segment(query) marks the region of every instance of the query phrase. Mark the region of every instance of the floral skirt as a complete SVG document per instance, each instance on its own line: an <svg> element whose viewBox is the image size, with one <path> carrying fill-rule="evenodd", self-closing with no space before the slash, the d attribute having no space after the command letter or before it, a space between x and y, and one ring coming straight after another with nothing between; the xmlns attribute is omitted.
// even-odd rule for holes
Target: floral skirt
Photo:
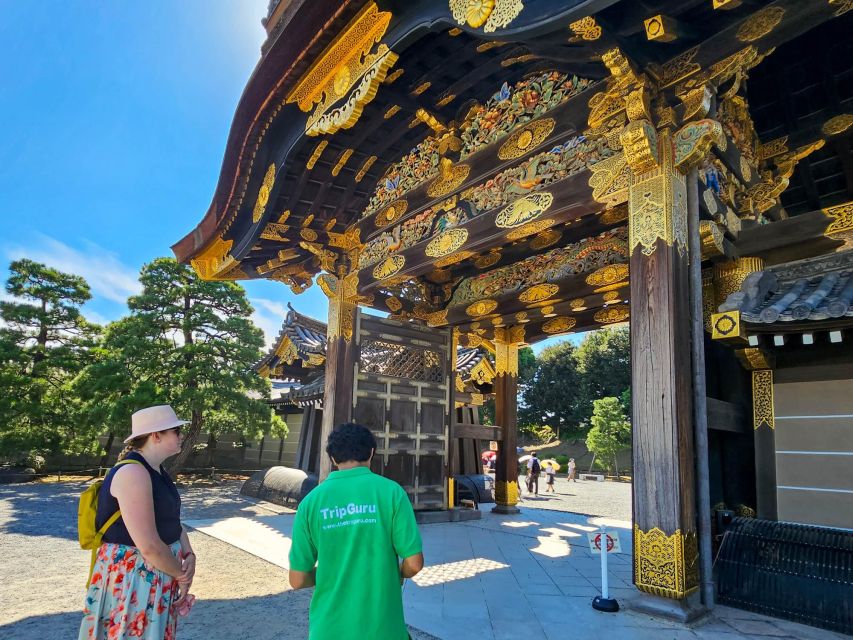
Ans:
<svg viewBox="0 0 853 640"><path fill-rule="evenodd" d="M85 598L83 617L78 640L118 640L128 638L140 638L144 640L174 640L178 615L171 603L177 598L178 581L159 570L147 567L137 547L105 542L99 548L91 582ZM177 557L180 550L180 541L170 546L173 554Z"/></svg>

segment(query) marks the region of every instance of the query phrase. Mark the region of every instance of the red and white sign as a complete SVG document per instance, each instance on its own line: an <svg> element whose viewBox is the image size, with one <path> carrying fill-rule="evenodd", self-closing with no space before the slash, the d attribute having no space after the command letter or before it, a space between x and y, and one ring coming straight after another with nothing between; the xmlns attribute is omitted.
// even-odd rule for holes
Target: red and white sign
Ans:
<svg viewBox="0 0 853 640"><path fill-rule="evenodd" d="M617 531L608 531L606 534L606 553L621 553L621 548L618 533ZM590 546L591 554L596 555L601 553L602 539L602 532L589 532L587 534Z"/></svg>

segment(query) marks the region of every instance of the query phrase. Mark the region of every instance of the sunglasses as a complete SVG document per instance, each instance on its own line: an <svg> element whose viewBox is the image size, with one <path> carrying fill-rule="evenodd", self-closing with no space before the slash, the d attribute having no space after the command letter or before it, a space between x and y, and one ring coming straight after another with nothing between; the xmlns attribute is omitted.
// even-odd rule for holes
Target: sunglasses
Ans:
<svg viewBox="0 0 853 640"><path fill-rule="evenodd" d="M180 425L178 426L161 431L160 433L164 433L173 432L176 434L174 435L180 435L181 431L181 427Z"/></svg>

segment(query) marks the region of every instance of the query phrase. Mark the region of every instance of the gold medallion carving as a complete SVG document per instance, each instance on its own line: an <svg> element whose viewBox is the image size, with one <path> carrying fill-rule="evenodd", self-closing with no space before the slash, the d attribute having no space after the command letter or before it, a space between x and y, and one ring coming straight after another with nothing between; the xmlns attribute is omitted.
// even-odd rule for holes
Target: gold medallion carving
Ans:
<svg viewBox="0 0 853 640"><path fill-rule="evenodd" d="M562 237L562 233L553 229L548 229L538 234L530 243L530 248L537 251L551 246L559 241Z"/></svg>
<svg viewBox="0 0 853 640"><path fill-rule="evenodd" d="M480 317L488 314L494 311L497 308L498 304L495 300L486 299L474 303L465 308L466 314L472 317Z"/></svg>
<svg viewBox="0 0 853 640"><path fill-rule="evenodd" d="M547 192L537 192L520 197L514 201L498 213L495 219L495 226L502 228L515 228L527 223L537 218L545 212L552 204L554 199L552 194Z"/></svg>
<svg viewBox="0 0 853 640"><path fill-rule="evenodd" d="M468 237L468 230L463 228L456 228L441 233L428 243L425 249L425 254L430 257L441 257L453 253L463 246Z"/></svg>
<svg viewBox="0 0 853 640"><path fill-rule="evenodd" d="M306 228L300 230L300 237L304 240L308 242L315 242L318 238L317 232L312 229Z"/></svg>
<svg viewBox="0 0 853 640"><path fill-rule="evenodd" d="M375 279L382 280L394 275L400 271L405 264L405 258L401 255L392 255L387 258L381 263L374 268L372 274Z"/></svg>
<svg viewBox="0 0 853 640"><path fill-rule="evenodd" d="M397 221L406 211L408 207L408 202L404 199L399 199L389 205L375 216L375 225L378 227L383 227L391 224Z"/></svg>
<svg viewBox="0 0 853 640"><path fill-rule="evenodd" d="M519 299L521 302L528 303L539 302L551 298L559 291L559 287L554 284L538 284L527 289L519 295Z"/></svg>
<svg viewBox="0 0 853 640"><path fill-rule="evenodd" d="M825 122L821 129L824 134L831 137L843 133L853 125L853 115L849 114L843 114L834 117Z"/></svg>
<svg viewBox="0 0 853 640"><path fill-rule="evenodd" d="M758 429L762 426L766 426L771 429L775 429L775 417L773 387L773 372L769 369L757 370L752 372L753 386L753 407L754 429Z"/></svg>
<svg viewBox="0 0 853 640"><path fill-rule="evenodd" d="M555 224L555 221L551 219L546 219L542 220L537 220L530 222L519 228L514 229L507 234L506 239L509 241L515 241L541 232L549 228Z"/></svg>
<svg viewBox="0 0 853 640"><path fill-rule="evenodd" d="M616 291L611 291L604 293L603 297L604 302L612 302L617 300L621 298L620 292Z"/></svg>
<svg viewBox="0 0 853 640"><path fill-rule="evenodd" d="M621 282L627 278L629 273L627 264L613 264L600 268L585 278L586 283L595 287Z"/></svg>
<svg viewBox="0 0 853 640"><path fill-rule="evenodd" d="M594 314L594 320L602 324L610 324L624 321L628 319L630 314L628 305L622 304L620 305L609 306L600 310Z"/></svg>
<svg viewBox="0 0 853 640"><path fill-rule="evenodd" d="M549 304L540 308L540 312L543 317L550 317L554 316L554 306ZM533 304L529 306L534 306Z"/></svg>
<svg viewBox="0 0 853 640"><path fill-rule="evenodd" d="M270 163L261 185L258 194L253 210L253 217L252 215L253 224L259 222L265 211L276 176L276 168L274 163Z"/></svg>
<svg viewBox="0 0 853 640"><path fill-rule="evenodd" d="M586 310L586 304L585 300L581 298L577 298L570 301L570 307L575 311Z"/></svg>
<svg viewBox="0 0 853 640"><path fill-rule="evenodd" d="M390 12L380 11L374 2L370 2L362 9L320 55L307 71L303 74L286 98L287 103L296 102L301 110L307 112L313 110L307 120L305 129L308 136L329 133L353 126L360 116L364 106L373 100L380 84L399 57L384 44L379 44L388 27L392 16ZM333 109L333 105L346 98L345 103Z"/></svg>
<svg viewBox="0 0 853 640"><path fill-rule="evenodd" d="M427 195L431 197L440 197L449 193L461 186L470 173L470 166L461 164L450 167L446 172L443 170L439 177L430 184L427 190Z"/></svg>
<svg viewBox="0 0 853 640"><path fill-rule="evenodd" d="M544 141L553 130L555 126L555 120L552 118L544 118L524 125L511 134L507 140L503 143L498 152L499 159L505 160L519 158L529 151L534 149Z"/></svg>
<svg viewBox="0 0 853 640"><path fill-rule="evenodd" d="M769 34L781 21L786 11L782 7L776 6L770 6L756 12L748 17L738 30L735 36L742 42L753 42Z"/></svg>
<svg viewBox="0 0 853 640"><path fill-rule="evenodd" d="M559 317L553 318L545 322L542 326L543 333L554 334L564 333L574 328L577 323L577 319L570 317L563 316Z"/></svg>
<svg viewBox="0 0 853 640"><path fill-rule="evenodd" d="M695 533L682 534L680 528L668 537L660 528L653 528L646 533L635 523L633 533L634 559L634 578L636 586L642 591L667 598L682 599L698 589L698 547Z"/></svg>

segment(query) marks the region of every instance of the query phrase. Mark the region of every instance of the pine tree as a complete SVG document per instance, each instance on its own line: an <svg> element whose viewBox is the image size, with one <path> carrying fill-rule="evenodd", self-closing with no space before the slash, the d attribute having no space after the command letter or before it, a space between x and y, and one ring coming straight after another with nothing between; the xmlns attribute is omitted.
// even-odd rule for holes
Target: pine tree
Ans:
<svg viewBox="0 0 853 640"><path fill-rule="evenodd" d="M69 388L73 376L90 361L91 351L98 334L98 327L85 320L79 309L91 296L89 286L82 277L64 273L27 259L12 262L5 290L14 299L0 302L0 318L3 322L0 328L0 456L15 459L60 452L76 452L83 443L91 443L91 438L81 433L72 417L74 400Z"/></svg>
<svg viewBox="0 0 853 640"><path fill-rule="evenodd" d="M598 457L613 463L618 474L617 453L631 446L631 426L624 414L620 400L615 397L607 397L599 400L595 400L593 414L591 420L592 426L586 440L587 448Z"/></svg>

